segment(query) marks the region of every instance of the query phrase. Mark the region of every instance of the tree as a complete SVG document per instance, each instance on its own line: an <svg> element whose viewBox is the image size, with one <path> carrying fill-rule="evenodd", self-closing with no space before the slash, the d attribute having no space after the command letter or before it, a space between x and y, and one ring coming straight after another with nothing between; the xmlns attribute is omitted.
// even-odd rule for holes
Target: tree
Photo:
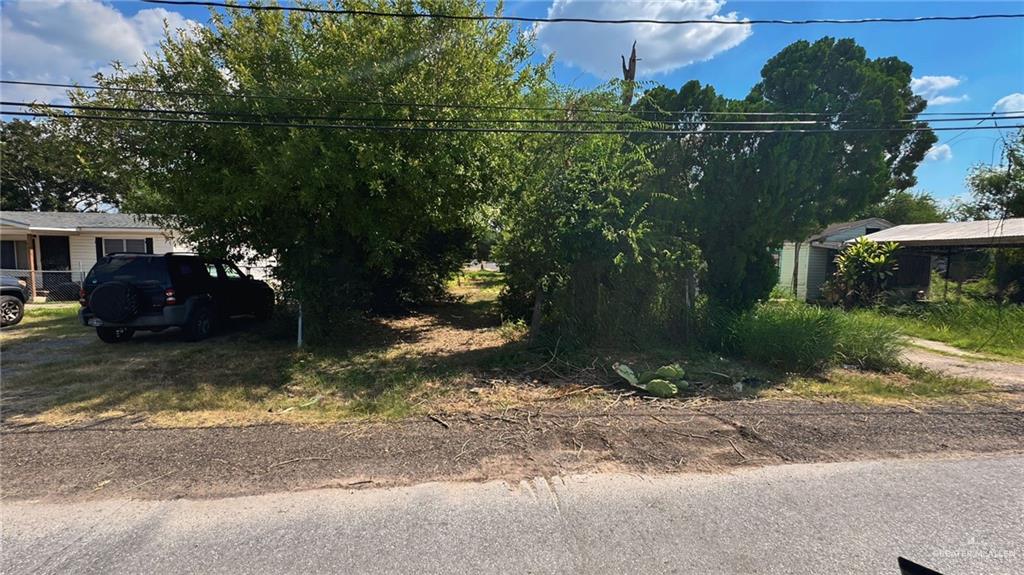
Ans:
<svg viewBox="0 0 1024 575"><path fill-rule="evenodd" d="M67 135L56 122L31 123L20 119L7 122L0 122L0 187L2 191L0 206L4 210L73 211L90 211L116 206L117 198L109 184L84 161L75 145L75 140Z"/></svg>
<svg viewBox="0 0 1024 575"><path fill-rule="evenodd" d="M619 134L533 137L523 142L523 175L501 209L502 236L496 250L506 275L507 287L501 298L507 313L530 319L531 337L535 338L544 326L574 341L635 343L650 337L682 336L687 311L684 290L696 259L693 246L679 239L681 234L673 233L676 222L660 218L655 195L643 185L653 169L643 147ZM577 119L588 119L590 114L574 109L615 108L622 95L599 90L583 95L553 95L548 103L573 110L567 113Z"/></svg>
<svg viewBox="0 0 1024 575"><path fill-rule="evenodd" d="M1004 142L1003 157L1003 165L975 165L967 177L967 184L971 192L971 201L963 202L957 207L958 219L994 219L1024 217L1024 128Z"/></svg>
<svg viewBox="0 0 1024 575"><path fill-rule="evenodd" d="M879 203L863 211L859 218L878 217L897 225L945 222L950 218L950 211L940 206L933 196L925 192L915 193L905 190L896 190L889 194Z"/></svg>
<svg viewBox="0 0 1024 575"><path fill-rule="evenodd" d="M959 221L1024 217L1024 130L1019 130L1016 134L1004 142L1003 165L976 165L967 176L967 184L971 191L971 200L958 202L953 211ZM1024 249L1013 249L1001 248L991 250L989 276L992 280L999 298L1006 298L1017 303L1024 303Z"/></svg>
<svg viewBox="0 0 1024 575"><path fill-rule="evenodd" d="M93 96L75 95L75 102L189 110L226 119L296 124L292 127L96 122L82 121L98 140L109 143L103 154L107 166L132 183L131 209L159 214L202 250L276 257L277 271L318 327L324 328L338 309L383 308L414 303L437 292L471 254L479 204L508 188L516 141L510 134L458 131L392 131L372 129L298 128L298 124L331 124L330 120L293 120L294 116L366 118L342 123L390 128L410 125L448 126L451 118L503 118L513 113L487 105L511 106L545 78L545 67L530 66L530 38L513 36L507 24L439 19L355 18L337 15L229 9L223 14L212 10L210 26L164 40L162 58L149 58L137 72L119 71L97 80L105 88ZM483 5L471 0L439 0L418 2L345 2L344 9L483 15ZM117 87L146 87L158 92L116 92Z"/></svg>
<svg viewBox="0 0 1024 575"><path fill-rule="evenodd" d="M800 40L783 49L763 66L761 80L744 100L732 100L717 94L713 88L692 80L677 90L660 88L649 91L636 107L682 129L702 130L709 120L735 122L731 127L743 127L746 112L797 112L821 114L827 125L838 127L836 133L795 133L783 125L776 132L764 134L692 134L676 137L661 145L655 163L663 172L653 183L659 191L677 198L679 217L686 221L708 265L703 286L715 303L741 309L766 296L778 280L770 250L785 240L799 239L829 223L850 218L891 191L907 189L915 184L914 170L936 138L929 130L841 131L861 125L920 128L924 125L904 121L923 111L927 103L910 90L911 66L895 58L867 59L865 51L852 40L825 38L812 43ZM680 116L659 114L659 110L686 110L692 113Z"/></svg>

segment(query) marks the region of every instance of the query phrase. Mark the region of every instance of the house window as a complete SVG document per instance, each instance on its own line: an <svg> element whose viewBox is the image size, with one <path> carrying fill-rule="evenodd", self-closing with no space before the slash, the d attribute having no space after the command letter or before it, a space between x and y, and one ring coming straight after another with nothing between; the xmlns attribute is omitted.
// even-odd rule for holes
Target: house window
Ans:
<svg viewBox="0 0 1024 575"><path fill-rule="evenodd" d="M873 227L869 227L865 228L865 235L876 233L876 232L881 231L881 228Z"/></svg>
<svg viewBox="0 0 1024 575"><path fill-rule="evenodd" d="M145 239L113 239L103 238L103 247L104 255L117 252L138 253L146 253L146 243Z"/></svg>
<svg viewBox="0 0 1024 575"><path fill-rule="evenodd" d="M27 242L19 240L2 240L0 243L0 268L13 270L28 269L29 265L27 254Z"/></svg>

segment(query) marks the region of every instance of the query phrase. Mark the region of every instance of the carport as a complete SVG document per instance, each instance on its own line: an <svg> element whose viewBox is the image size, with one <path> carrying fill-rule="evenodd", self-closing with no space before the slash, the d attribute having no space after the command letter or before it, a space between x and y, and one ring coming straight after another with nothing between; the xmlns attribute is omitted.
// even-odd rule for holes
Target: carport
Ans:
<svg viewBox="0 0 1024 575"><path fill-rule="evenodd" d="M974 221L900 225L873 233L862 237L878 242L897 242L904 249L916 254L945 258L946 289L948 289L950 262L953 255L975 250L997 248L1024 248L1024 218L1011 218L1000 220L982 220Z"/></svg>

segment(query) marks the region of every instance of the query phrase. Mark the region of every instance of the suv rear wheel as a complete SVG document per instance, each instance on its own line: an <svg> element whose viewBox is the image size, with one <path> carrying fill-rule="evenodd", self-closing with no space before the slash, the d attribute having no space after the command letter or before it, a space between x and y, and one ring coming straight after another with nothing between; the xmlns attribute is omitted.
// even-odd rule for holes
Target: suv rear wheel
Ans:
<svg viewBox="0 0 1024 575"><path fill-rule="evenodd" d="M15 325L21 321L24 311L24 307L22 301L17 297L9 295L0 296L0 325L5 326Z"/></svg>
<svg viewBox="0 0 1024 575"><path fill-rule="evenodd" d="M134 328L121 327L117 328L109 327L97 327L97 334L100 339L107 343L119 343L130 340L134 333Z"/></svg>
<svg viewBox="0 0 1024 575"><path fill-rule="evenodd" d="M213 331L215 319L215 315L209 305L201 305L194 308L186 323L182 327L184 334L184 338L188 341L199 341L209 336Z"/></svg>

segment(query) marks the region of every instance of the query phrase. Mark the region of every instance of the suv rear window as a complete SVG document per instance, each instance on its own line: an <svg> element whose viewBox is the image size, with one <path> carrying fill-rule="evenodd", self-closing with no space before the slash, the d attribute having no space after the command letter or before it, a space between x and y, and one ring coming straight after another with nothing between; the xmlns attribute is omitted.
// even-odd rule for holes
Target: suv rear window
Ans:
<svg viewBox="0 0 1024 575"><path fill-rule="evenodd" d="M145 257L115 256L105 258L97 262L86 278L86 285L94 286L111 281L122 281L135 284L154 281L164 284L169 283L165 257Z"/></svg>

